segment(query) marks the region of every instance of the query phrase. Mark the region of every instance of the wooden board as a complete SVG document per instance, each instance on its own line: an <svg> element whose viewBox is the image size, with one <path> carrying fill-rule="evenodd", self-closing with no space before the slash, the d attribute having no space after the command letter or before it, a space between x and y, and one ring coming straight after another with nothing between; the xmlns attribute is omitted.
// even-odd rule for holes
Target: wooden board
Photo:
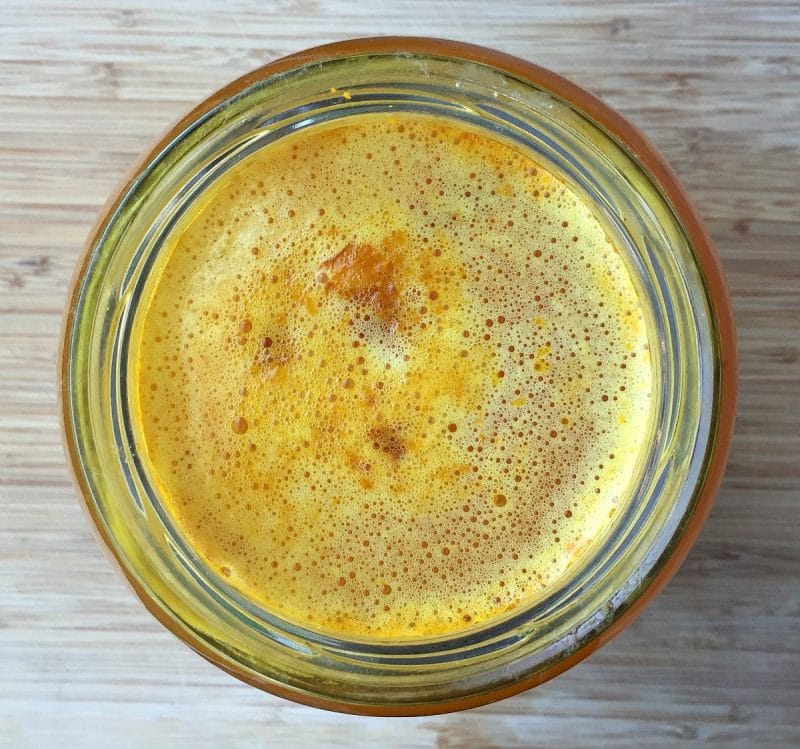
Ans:
<svg viewBox="0 0 800 749"><path fill-rule="evenodd" d="M237 2L59 2L3 0L0 11L0 746L329 746L492 747L535 746L797 746L800 742L800 427L800 5L795 2L502 2L400 0ZM211 666L162 629L137 601L101 551L81 511L66 470L58 432L55 363L61 311L72 269L99 207L138 154L177 117L223 83L277 56L325 41L377 33L447 36L495 47L550 67L599 95L643 129L671 162L706 218L727 271L737 317L741 355L741 393L737 434L722 491L701 538L677 577L634 625L582 665L538 690L465 714L395 721L341 716L301 707L246 687Z"/></svg>

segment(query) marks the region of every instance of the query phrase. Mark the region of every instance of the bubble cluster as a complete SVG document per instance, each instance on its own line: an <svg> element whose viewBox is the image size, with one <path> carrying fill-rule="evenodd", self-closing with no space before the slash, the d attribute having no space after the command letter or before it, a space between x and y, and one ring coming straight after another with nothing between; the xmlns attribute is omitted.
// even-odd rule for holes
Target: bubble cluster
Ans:
<svg viewBox="0 0 800 749"><path fill-rule="evenodd" d="M339 127L303 131L256 151L209 189L194 214L172 237L166 264L151 285L149 303L138 325L139 428L155 482L188 541L227 581L266 607L300 624L334 633L386 640L457 632L528 603L554 584L609 525L632 480L649 417L651 372L643 313L624 263L591 210L567 185L518 150L480 134L417 115L369 115Z"/></svg>

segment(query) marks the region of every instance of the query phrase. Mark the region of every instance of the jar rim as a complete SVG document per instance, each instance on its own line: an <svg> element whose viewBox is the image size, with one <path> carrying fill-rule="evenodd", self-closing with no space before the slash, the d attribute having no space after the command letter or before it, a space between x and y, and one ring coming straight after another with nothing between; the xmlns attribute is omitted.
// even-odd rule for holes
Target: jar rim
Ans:
<svg viewBox="0 0 800 749"><path fill-rule="evenodd" d="M59 368L62 435L73 473L92 523L144 605L162 624L213 663L245 682L295 701L329 709L375 715L422 715L469 708L510 696L548 680L579 662L628 625L671 578L694 542L709 511L723 474L732 436L736 395L737 362L732 312L720 264L701 220L671 169L636 128L594 96L556 74L524 60L479 46L445 40L416 37L375 37L339 42L309 49L269 63L223 87L174 125L137 165L100 214L73 279L63 323ZM448 701L397 706L356 704L298 691L273 682L266 685L262 677L222 659L197 635L179 627L127 568L89 496L90 492L80 467L80 450L71 427L70 398L70 350L71 326L79 300L81 281L89 270L92 253L143 167L153 161L183 130L222 103L256 83L297 68L346 57L400 54L431 56L476 63L553 93L603 128L627 150L669 202L686 235L707 288L717 341L719 376L716 384L719 407L714 434L709 435L708 460L703 483L690 516L676 543L639 596L612 623L565 658L525 678L489 691Z"/></svg>

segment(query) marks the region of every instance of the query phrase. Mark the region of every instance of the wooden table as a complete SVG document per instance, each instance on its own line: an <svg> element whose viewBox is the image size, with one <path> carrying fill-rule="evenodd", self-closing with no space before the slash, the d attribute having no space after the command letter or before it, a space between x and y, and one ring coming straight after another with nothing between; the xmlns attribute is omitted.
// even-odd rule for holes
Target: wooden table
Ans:
<svg viewBox="0 0 800 749"><path fill-rule="evenodd" d="M727 2L502 2L406 0L361 2L132 2L60 3L7 0L0 5L0 587L0 745L5 746L395 746L436 747L743 745L797 746L800 741L800 335L800 4ZM737 433L726 479L707 526L677 578L633 626L582 665L538 690L465 714L398 721L341 716L294 705L242 685L205 662L159 626L138 602L97 545L70 483L59 438L55 365L62 303L82 243L102 203L137 155L177 117L220 85L271 58L324 41L377 33L447 36L492 46L550 67L596 93L642 128L671 162L706 218L727 272L738 322L741 357L741 394Z"/></svg>

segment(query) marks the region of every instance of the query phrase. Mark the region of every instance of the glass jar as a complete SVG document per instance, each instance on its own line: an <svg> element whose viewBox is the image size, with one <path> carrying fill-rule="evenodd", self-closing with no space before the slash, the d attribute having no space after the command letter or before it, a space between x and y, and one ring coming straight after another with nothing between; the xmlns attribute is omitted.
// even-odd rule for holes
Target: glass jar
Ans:
<svg viewBox="0 0 800 749"><path fill-rule="evenodd" d="M103 213L90 238L69 298L61 355L61 398L65 444L81 493L101 537L148 609L168 628L216 665L252 685L306 704L362 714L403 715L443 712L484 704L540 684L583 659L628 624L676 570L701 528L721 478L732 433L736 383L735 334L722 274L706 231L670 169L635 128L594 97L551 72L496 51L447 41L410 38L375 38L332 44L287 57L244 76L210 97L170 130L138 166ZM200 560L177 531L148 476L131 422L133 404L131 334L146 282L161 264L165 237L209 184L257 148L299 130L368 113L390 111L426 114L482 130L529 153L590 203L625 257L648 320L654 382L652 419L645 458L631 499L618 515L611 531L561 583L531 605L456 635L399 643L337 639L287 622L247 600Z"/></svg>

